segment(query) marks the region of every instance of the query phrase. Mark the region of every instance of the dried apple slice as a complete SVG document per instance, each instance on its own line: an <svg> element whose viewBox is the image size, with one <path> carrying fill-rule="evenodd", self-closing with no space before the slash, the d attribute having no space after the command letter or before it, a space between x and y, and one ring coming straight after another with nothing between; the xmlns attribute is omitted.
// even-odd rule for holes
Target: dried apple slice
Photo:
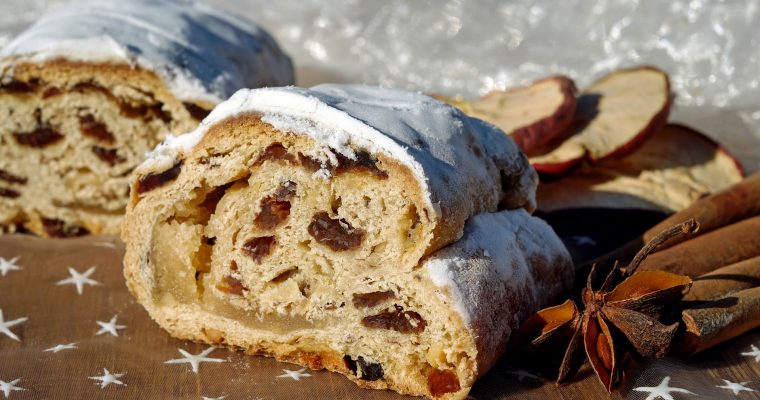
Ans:
<svg viewBox="0 0 760 400"><path fill-rule="evenodd" d="M595 165L587 165L558 180L541 183L537 196L539 209L548 212L566 209L590 207L651 210L656 211L675 212L685 208L706 194L723 190L742 180L743 172L736 159L716 142L692 129L681 125L668 125L647 140L640 147L623 159L606 161Z"/></svg>
<svg viewBox="0 0 760 400"><path fill-rule="evenodd" d="M600 79L584 90L578 98L575 119L571 130L577 132L559 145L542 155L531 158L531 162L538 171L547 174L556 175L565 173L585 159L594 162L622 156L631 152L651 134L661 129L666 122L670 107L670 93L669 80L666 73L653 67L637 67L616 71Z"/></svg>
<svg viewBox="0 0 760 400"><path fill-rule="evenodd" d="M553 76L532 83L526 86L502 91L492 91L481 98L471 101L434 96L459 108L468 115L487 121L495 125L511 136L521 149L529 154L546 145L565 132L572 121L576 109L575 84L570 78L563 76Z"/></svg>

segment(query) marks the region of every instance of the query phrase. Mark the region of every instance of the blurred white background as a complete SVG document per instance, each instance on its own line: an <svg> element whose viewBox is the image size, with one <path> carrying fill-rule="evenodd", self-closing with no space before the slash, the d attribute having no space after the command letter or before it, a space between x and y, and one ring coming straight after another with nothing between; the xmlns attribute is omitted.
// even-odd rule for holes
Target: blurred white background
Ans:
<svg viewBox="0 0 760 400"><path fill-rule="evenodd" d="M402 1L344 0L327 2L316 0L272 1L250 0L205 0L210 4L242 14L256 21L271 32L295 61L301 86L322 82L361 82L470 97L556 73L568 74L582 87L606 72L618 67L642 64L655 65L670 72L677 103L670 119L691 125L724 143L741 160L748 172L760 171L760 34L760 1L575 0L553 1L524 0L508 1ZM52 6L65 2L61 0L1 0L0 5L0 47Z"/></svg>

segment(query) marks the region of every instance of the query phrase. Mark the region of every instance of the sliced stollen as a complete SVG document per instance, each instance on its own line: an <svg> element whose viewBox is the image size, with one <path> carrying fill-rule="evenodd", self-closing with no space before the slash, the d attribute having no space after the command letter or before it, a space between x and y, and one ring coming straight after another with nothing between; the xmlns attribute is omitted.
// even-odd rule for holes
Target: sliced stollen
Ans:
<svg viewBox="0 0 760 400"><path fill-rule="evenodd" d="M165 139L167 133L180 133L192 130L214 105L227 98L240 88L285 85L293 82L293 70L289 59L268 34L251 22L198 3L172 0L97 1L68 4L43 17L0 51L0 232L14 230L21 226L40 235L56 237L95 233L118 233L128 197L129 174L144 158L144 154Z"/></svg>
<svg viewBox="0 0 760 400"><path fill-rule="evenodd" d="M573 273L569 254L549 226L529 214L535 206L536 174L512 140L492 125L466 116L455 108L421 94L361 86L323 85L309 89L285 88L242 90L216 108L196 131L165 141L136 169L122 237L126 243L125 274L129 288L157 322L176 337L238 347L318 369L325 368L345 374L361 386L450 399L464 398L472 385L500 356L511 332L526 317L568 289Z"/></svg>

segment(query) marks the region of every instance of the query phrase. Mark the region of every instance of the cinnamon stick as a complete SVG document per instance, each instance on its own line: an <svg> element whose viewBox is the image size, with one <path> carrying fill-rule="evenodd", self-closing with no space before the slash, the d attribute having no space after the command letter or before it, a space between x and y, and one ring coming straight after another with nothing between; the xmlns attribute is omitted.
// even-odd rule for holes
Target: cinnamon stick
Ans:
<svg viewBox="0 0 760 400"><path fill-rule="evenodd" d="M682 311L682 319L686 329L678 335L673 348L675 352L687 355L694 354L731 339L759 326L760 326L760 287L756 287L737 292L721 299L702 305L697 308L689 309Z"/></svg>
<svg viewBox="0 0 760 400"><path fill-rule="evenodd" d="M707 301L717 299L738 291L755 287L760 286L760 256L752 258L717 269L714 271L703 275L693 280L692 287L684 298L685 301Z"/></svg>
<svg viewBox="0 0 760 400"><path fill-rule="evenodd" d="M687 208L670 216L643 234L643 242L647 243L660 232L676 224L692 218L700 224L700 234L704 234L715 230L719 228L760 214L760 171L738 183L725 191L705 197L697 201ZM692 238L684 237L677 237L670 240L661 246L661 250Z"/></svg>
<svg viewBox="0 0 760 400"><path fill-rule="evenodd" d="M760 256L760 215L721 228L666 249L650 255L641 263L640 270L661 270L688 276L694 278L727 265L758 256Z"/></svg>

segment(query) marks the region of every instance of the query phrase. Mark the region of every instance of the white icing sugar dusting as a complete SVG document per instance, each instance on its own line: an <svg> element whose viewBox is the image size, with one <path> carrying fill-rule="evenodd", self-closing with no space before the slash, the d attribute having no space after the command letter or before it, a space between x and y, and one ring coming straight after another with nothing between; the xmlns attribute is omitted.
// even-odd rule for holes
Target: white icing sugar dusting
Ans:
<svg viewBox="0 0 760 400"><path fill-rule="evenodd" d="M0 51L1 57L16 56L23 60L38 63L60 58L74 61L126 63L154 71L166 82L175 97L184 101L200 101L217 103L227 98L240 88L285 85L293 82L293 70L290 59L284 54L271 36L252 22L192 1L170 0L89 0L65 5L44 16Z"/></svg>
<svg viewBox="0 0 760 400"><path fill-rule="evenodd" d="M466 224L463 237L455 243L438 251L425 260L423 266L436 286L447 289L440 292L440 296L458 311L464 322L475 329L485 329L484 336L497 335L494 340L503 339L526 317L569 288L573 275L573 267L570 254L552 228L542 220L532 216L524 209L486 213L474 216ZM514 314L510 326L498 322L504 320L506 313Z"/></svg>
<svg viewBox="0 0 760 400"><path fill-rule="evenodd" d="M531 210L535 207L534 195L537 182L535 173L511 139L490 124L466 116L455 108L419 93L357 85L320 85L309 89L293 87L240 90L228 100L218 105L196 130L187 137L172 138L154 151L138 171L163 169L171 166L180 154L188 154L211 126L236 115L255 112L263 115L262 120L280 130L310 136L318 142L347 157L354 158L354 148L384 154L411 168L424 193L429 193L428 204L439 216L455 214L472 215L478 210L494 209L500 200L508 208L526 207ZM517 178L514 182L502 176Z"/></svg>

